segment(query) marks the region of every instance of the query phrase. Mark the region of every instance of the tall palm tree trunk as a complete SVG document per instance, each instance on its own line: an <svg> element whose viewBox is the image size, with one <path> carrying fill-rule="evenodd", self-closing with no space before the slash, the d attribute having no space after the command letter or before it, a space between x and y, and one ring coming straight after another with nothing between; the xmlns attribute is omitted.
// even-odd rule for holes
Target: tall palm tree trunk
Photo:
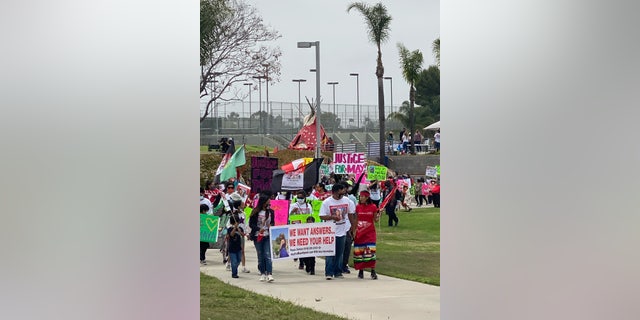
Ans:
<svg viewBox="0 0 640 320"><path fill-rule="evenodd" d="M413 138L414 137L415 127L415 112L414 108L415 100L415 89L412 82L411 82L410 87L410 113L409 111L410 119L410 132L411 144L410 151L411 149L411 154L415 154L415 142Z"/></svg>
<svg viewBox="0 0 640 320"><path fill-rule="evenodd" d="M378 86L379 126L379 138L380 156L379 163L386 165L385 160L385 119L384 92L383 81L384 69L381 58L381 53L380 46L378 43L378 54L377 61L376 74L378 82Z"/></svg>

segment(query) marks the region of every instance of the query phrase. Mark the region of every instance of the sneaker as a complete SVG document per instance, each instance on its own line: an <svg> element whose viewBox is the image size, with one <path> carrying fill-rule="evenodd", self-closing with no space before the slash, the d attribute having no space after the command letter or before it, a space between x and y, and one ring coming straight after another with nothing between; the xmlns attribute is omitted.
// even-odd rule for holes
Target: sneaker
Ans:
<svg viewBox="0 0 640 320"><path fill-rule="evenodd" d="M226 267L226 271L231 271L231 267L230 264L227 264Z"/></svg>
<svg viewBox="0 0 640 320"><path fill-rule="evenodd" d="M371 277L373 280L377 280L378 278L375 270L372 270L371 273Z"/></svg>
<svg viewBox="0 0 640 320"><path fill-rule="evenodd" d="M365 278L364 277L363 270L360 270L358 274L358 278L361 279Z"/></svg>
<svg viewBox="0 0 640 320"><path fill-rule="evenodd" d="M249 270L244 267L243 266L242 272L245 273L250 273L250 270Z"/></svg>
<svg viewBox="0 0 640 320"><path fill-rule="evenodd" d="M334 277L339 279L343 279L345 277L341 274L337 274L339 275L335 275Z"/></svg>
<svg viewBox="0 0 640 320"><path fill-rule="evenodd" d="M263 282L267 280L267 276L263 274L260 276L260 277L259 281Z"/></svg>
<svg viewBox="0 0 640 320"><path fill-rule="evenodd" d="M334 278L331 276L326 276L326 280L331 280Z"/></svg>
<svg viewBox="0 0 640 320"><path fill-rule="evenodd" d="M349 268L345 268L343 271L343 273L350 274L350 272Z"/></svg>
<svg viewBox="0 0 640 320"><path fill-rule="evenodd" d="M206 260L200 260L200 264L203 265L207 265Z"/></svg>
<svg viewBox="0 0 640 320"><path fill-rule="evenodd" d="M304 268L304 266L300 265L299 265L298 269L301 270L305 269Z"/></svg>
<svg viewBox="0 0 640 320"><path fill-rule="evenodd" d="M237 275L232 275L232 278L239 278L239 276Z"/></svg>
<svg viewBox="0 0 640 320"><path fill-rule="evenodd" d="M273 282L275 280L272 275L268 275L267 277L267 281L269 282Z"/></svg>
<svg viewBox="0 0 640 320"><path fill-rule="evenodd" d="M312 271L308 274L313 275L315 275L315 273L316 272Z"/></svg>

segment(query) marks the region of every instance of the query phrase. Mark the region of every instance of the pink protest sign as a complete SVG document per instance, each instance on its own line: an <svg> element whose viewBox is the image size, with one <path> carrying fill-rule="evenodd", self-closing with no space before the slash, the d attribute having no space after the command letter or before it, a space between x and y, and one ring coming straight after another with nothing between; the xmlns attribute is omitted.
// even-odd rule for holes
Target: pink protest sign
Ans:
<svg viewBox="0 0 640 320"><path fill-rule="evenodd" d="M276 226L283 225L288 225L288 220L289 206L290 202L287 200L271 200L270 202L272 210L274 210L275 218L274 222Z"/></svg>

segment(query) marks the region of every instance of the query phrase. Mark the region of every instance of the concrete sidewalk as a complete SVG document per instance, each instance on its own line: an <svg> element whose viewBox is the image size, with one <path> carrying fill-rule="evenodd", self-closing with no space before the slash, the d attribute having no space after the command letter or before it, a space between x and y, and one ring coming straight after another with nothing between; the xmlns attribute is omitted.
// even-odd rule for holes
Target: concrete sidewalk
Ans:
<svg viewBox="0 0 640 320"><path fill-rule="evenodd" d="M389 277L378 274L378 280L372 280L368 271L363 279L357 279L357 271L352 270L351 274L344 274L344 279L326 280L324 276L324 259L316 258L316 274L312 276L298 269L298 262L291 259L273 260L273 274L275 281L271 283L260 282L255 248L252 242L246 241L246 266L252 273L243 273L239 270L239 278L233 279L222 263L222 256L218 249L208 249L207 254L207 266L200 266L200 271L232 285L264 295L270 296L319 311L333 314L350 319L365 320L409 319L436 320L440 319L440 287Z"/></svg>

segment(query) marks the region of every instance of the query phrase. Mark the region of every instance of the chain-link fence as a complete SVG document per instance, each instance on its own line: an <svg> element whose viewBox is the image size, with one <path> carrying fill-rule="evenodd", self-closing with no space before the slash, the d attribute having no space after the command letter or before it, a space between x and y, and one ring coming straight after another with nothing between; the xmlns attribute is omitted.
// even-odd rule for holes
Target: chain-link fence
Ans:
<svg viewBox="0 0 640 320"><path fill-rule="evenodd" d="M286 134L297 133L304 121L304 116L310 113L310 109L306 102L299 106L298 103L270 101L268 105L264 101L260 104L259 102L234 101L230 102L217 102L213 110L201 124L202 134L221 134L238 132L260 134ZM378 127L378 105L335 104L321 104L321 122L327 133L332 133L342 131L375 131ZM391 107L385 107L385 119L391 112ZM200 116L204 115L204 106L202 106Z"/></svg>

